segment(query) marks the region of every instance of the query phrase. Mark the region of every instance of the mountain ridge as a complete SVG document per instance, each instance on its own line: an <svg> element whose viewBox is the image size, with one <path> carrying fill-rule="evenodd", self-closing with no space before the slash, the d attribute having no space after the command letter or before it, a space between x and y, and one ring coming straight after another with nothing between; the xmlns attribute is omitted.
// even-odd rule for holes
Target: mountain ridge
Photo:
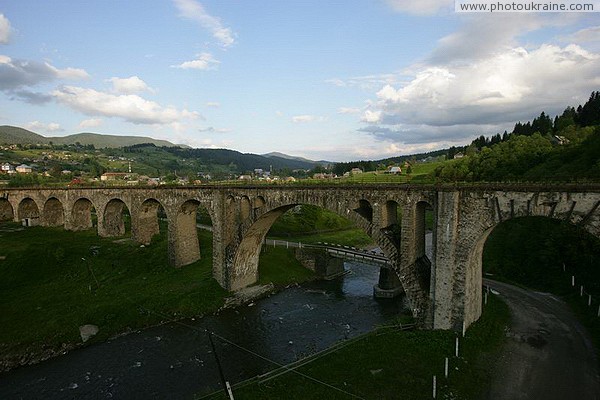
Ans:
<svg viewBox="0 0 600 400"><path fill-rule="evenodd" d="M155 139L143 136L124 136L84 132L63 136L44 136L29 130L20 127L8 125L2 125L0 128L0 144L66 144L64 145L79 143L83 145L93 145L99 148L113 148L129 146L138 144L151 143L157 146L176 147L190 147L186 145L176 144L165 140Z"/></svg>

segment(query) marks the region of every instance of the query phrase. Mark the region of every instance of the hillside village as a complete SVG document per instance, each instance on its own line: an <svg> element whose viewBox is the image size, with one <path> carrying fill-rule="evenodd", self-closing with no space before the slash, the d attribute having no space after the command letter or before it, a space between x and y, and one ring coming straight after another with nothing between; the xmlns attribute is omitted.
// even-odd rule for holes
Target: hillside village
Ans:
<svg viewBox="0 0 600 400"><path fill-rule="evenodd" d="M455 147L419 154L398 156L382 160L346 162L313 161L278 153L262 155L247 154L225 149L195 149L166 142L153 143L151 138L135 138L123 137L123 146L116 146L119 137L99 134L72 135L73 139L86 138L86 143L68 141L64 138L58 143L21 128L0 126L0 184L15 186L38 185L194 185L219 182L240 183L345 182L351 183L386 182L454 182L458 181L545 180L597 180L600 176L600 133L600 92L592 92L589 100L582 106L567 108L553 119L543 112L531 121L516 123L512 132L498 133L489 137L479 136L466 146ZM138 143L146 139L150 143Z"/></svg>
<svg viewBox="0 0 600 400"><path fill-rule="evenodd" d="M167 148L144 144L119 148L107 148L97 149L92 145L71 144L67 145L39 144L0 144L0 184L16 186L42 184L97 185L143 185L148 186L167 185L196 185L218 181L274 183L289 183L304 179L321 180L333 180L352 177L364 173L363 169L355 167L339 175L319 164L309 165L302 168L281 167L277 170L270 164L268 168L255 167L241 170L233 159L224 165L198 157L185 158L176 156ZM391 163L378 173L397 175L402 173L402 166Z"/></svg>

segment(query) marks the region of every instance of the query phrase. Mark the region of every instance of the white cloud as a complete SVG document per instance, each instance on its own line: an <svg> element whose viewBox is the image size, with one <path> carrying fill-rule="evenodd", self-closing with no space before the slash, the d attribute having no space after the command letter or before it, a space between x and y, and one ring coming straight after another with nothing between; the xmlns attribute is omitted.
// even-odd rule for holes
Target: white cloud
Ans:
<svg viewBox="0 0 600 400"><path fill-rule="evenodd" d="M92 118L81 121L79 124L79 128L84 128L84 129L97 127L101 125L103 121L102 119L98 118Z"/></svg>
<svg viewBox="0 0 600 400"><path fill-rule="evenodd" d="M39 121L35 121L29 122L29 123L25 125L26 129L34 131L54 132L58 132L63 131L59 123L43 123Z"/></svg>
<svg viewBox="0 0 600 400"><path fill-rule="evenodd" d="M107 80L107 82L111 82L113 86L113 91L117 93L124 94L131 94L138 93L146 91L151 92L155 91L147 85L144 81L137 76L132 76L128 78L123 78L113 77Z"/></svg>
<svg viewBox="0 0 600 400"><path fill-rule="evenodd" d="M395 84L399 83L399 74L391 73L385 74L378 74L359 76L352 77L343 79L339 78L334 78L326 80L325 82L340 87L357 87L366 90L371 90L384 84Z"/></svg>
<svg viewBox="0 0 600 400"><path fill-rule="evenodd" d="M572 43L576 43L580 44L583 43L596 42L600 41L600 26L594 26L592 27L584 28L568 35L561 37L562 41Z"/></svg>
<svg viewBox="0 0 600 400"><path fill-rule="evenodd" d="M203 53L199 54L197 59L189 61L184 62L181 64L172 66L172 67L184 69L212 70L216 70L221 61L216 60L210 53Z"/></svg>
<svg viewBox="0 0 600 400"><path fill-rule="evenodd" d="M454 0L421 0L417 1L411 0L385 0L388 5L398 12L403 12L412 14L423 15L433 14L444 9L453 9L454 5Z"/></svg>
<svg viewBox="0 0 600 400"><path fill-rule="evenodd" d="M503 125L489 124L471 125L473 124L465 124L449 126L434 126L423 124L398 124L385 126L379 125L369 125L363 128L359 129L359 131L370 135L379 141L394 143L404 148L408 146L413 147L420 147L427 145L433 148L441 148L456 144L463 145L469 142L475 137L483 134L487 135L504 131Z"/></svg>
<svg viewBox="0 0 600 400"><path fill-rule="evenodd" d="M11 26L9 21L1 12L0 14L0 44L6 44L9 42L11 31Z"/></svg>
<svg viewBox="0 0 600 400"><path fill-rule="evenodd" d="M292 117L292 122L297 123L306 123L319 121L323 121L324 117L317 116L313 115L298 115Z"/></svg>
<svg viewBox="0 0 600 400"><path fill-rule="evenodd" d="M52 96L46 93L37 92L29 89L39 84L61 80L74 80L90 78L86 71L82 69L70 68L60 69L47 62L41 62L29 60L13 59L4 55L0 55L0 91L7 93L11 100L19 100L30 104L39 105L47 103L52 100Z"/></svg>
<svg viewBox="0 0 600 400"><path fill-rule="evenodd" d="M208 30L224 47L229 47L235 42L234 35L231 29L223 26L220 19L207 13L203 6L199 2L192 0L172 0L179 11L181 17L193 20L199 23L203 28Z"/></svg>
<svg viewBox="0 0 600 400"><path fill-rule="evenodd" d="M41 62L28 60L12 59L8 56L0 55L0 90L7 91L35 85L56 80L76 80L89 78L88 73L82 69L71 68L59 69L47 62Z"/></svg>
<svg viewBox="0 0 600 400"><path fill-rule="evenodd" d="M358 108L344 107L340 107L337 112L340 114L357 114L361 112L362 111Z"/></svg>
<svg viewBox="0 0 600 400"><path fill-rule="evenodd" d="M56 100L70 107L87 115L95 116L118 117L135 124L168 124L176 122L182 119L195 119L199 117L198 112L191 112L187 110L179 110L172 106L163 107L155 102L146 100L137 95L117 95L79 87L68 86L64 86L52 92Z"/></svg>
<svg viewBox="0 0 600 400"><path fill-rule="evenodd" d="M448 126L462 124L477 124L513 121L520 118L530 118L533 113L543 111L556 113L571 103L574 98L585 96L600 83L600 54L591 53L574 44L563 48L552 45L543 45L531 51L520 48L511 49L480 61L465 65L440 67L427 67L416 74L413 80L406 86L396 89L389 85L382 88L377 94L378 100L374 109L366 111L364 121L369 122L379 122L385 124L423 124L435 126ZM382 112L377 119L377 112Z"/></svg>
<svg viewBox="0 0 600 400"><path fill-rule="evenodd" d="M429 56L427 62L431 64L445 64L453 62L460 62L484 59L499 52L503 52L510 48L519 47L518 38L526 33L538 30L543 27L562 26L570 21L575 17L552 14L520 13L500 13L498 14L470 14L462 17L463 24L454 32L440 39L437 46Z"/></svg>
<svg viewBox="0 0 600 400"><path fill-rule="evenodd" d="M375 123L380 122L382 115L382 111L378 111L366 110L361 119L361 121L369 123Z"/></svg>
<svg viewBox="0 0 600 400"><path fill-rule="evenodd" d="M199 132L221 133L226 133L231 132L231 129L223 128L215 128L211 126L210 127L202 128L198 129Z"/></svg>

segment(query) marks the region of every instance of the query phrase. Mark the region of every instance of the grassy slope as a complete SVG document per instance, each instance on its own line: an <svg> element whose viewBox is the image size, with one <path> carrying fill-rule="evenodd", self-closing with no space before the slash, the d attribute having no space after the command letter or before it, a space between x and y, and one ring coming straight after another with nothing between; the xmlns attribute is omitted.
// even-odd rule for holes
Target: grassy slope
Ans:
<svg viewBox="0 0 600 400"><path fill-rule="evenodd" d="M259 279L258 284L263 284L272 283L277 286L284 286L292 282L302 282L313 278L315 273L303 267L297 259L293 255L292 251L282 247L276 247L274 248L267 248L261 255L259 261Z"/></svg>

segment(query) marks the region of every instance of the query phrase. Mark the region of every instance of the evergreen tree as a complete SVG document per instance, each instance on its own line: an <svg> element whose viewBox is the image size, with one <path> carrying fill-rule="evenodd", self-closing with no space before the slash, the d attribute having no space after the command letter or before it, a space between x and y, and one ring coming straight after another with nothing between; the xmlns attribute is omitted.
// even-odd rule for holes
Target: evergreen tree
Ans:
<svg viewBox="0 0 600 400"><path fill-rule="evenodd" d="M600 124L600 91L592 92L592 93L589 99L583 106L580 111L578 110L578 122L581 127L591 126Z"/></svg>
<svg viewBox="0 0 600 400"><path fill-rule="evenodd" d="M554 123L554 132L558 132L564 129L569 126L576 124L577 112L575 108L568 106L563 112L560 116L556 116Z"/></svg>
<svg viewBox="0 0 600 400"><path fill-rule="evenodd" d="M535 118L531 124L531 131L530 135L536 132L538 132L545 135L551 132L553 126L552 121L549 116L546 115L545 112L542 112L539 117Z"/></svg>

